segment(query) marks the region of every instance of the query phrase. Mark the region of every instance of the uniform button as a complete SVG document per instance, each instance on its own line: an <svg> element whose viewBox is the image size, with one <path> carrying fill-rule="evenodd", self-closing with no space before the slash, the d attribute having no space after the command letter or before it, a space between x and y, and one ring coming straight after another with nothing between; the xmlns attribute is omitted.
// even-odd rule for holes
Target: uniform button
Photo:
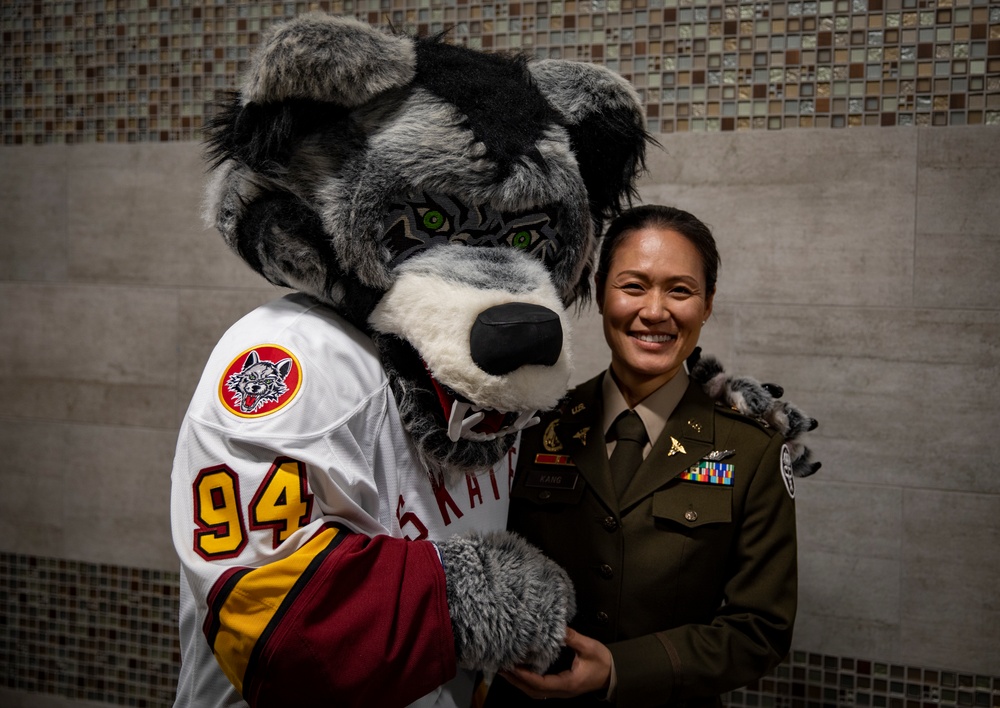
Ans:
<svg viewBox="0 0 1000 708"><path fill-rule="evenodd" d="M689 510L685 512L684 517L687 521L692 522L696 521L698 517L697 511L693 510Z"/></svg>
<svg viewBox="0 0 1000 708"><path fill-rule="evenodd" d="M551 497L551 493L547 491L543 491L539 493L538 498L543 500L547 500Z"/></svg>
<svg viewBox="0 0 1000 708"><path fill-rule="evenodd" d="M618 527L618 523L614 516L606 516L603 521L603 526L606 531L611 532L615 531Z"/></svg>
<svg viewBox="0 0 1000 708"><path fill-rule="evenodd" d="M608 614L602 611L597 613L596 619L599 624L607 624L609 619Z"/></svg>
<svg viewBox="0 0 1000 708"><path fill-rule="evenodd" d="M599 572L602 577L606 579L611 579L613 576L613 570L611 566L607 564L602 564L599 569Z"/></svg>

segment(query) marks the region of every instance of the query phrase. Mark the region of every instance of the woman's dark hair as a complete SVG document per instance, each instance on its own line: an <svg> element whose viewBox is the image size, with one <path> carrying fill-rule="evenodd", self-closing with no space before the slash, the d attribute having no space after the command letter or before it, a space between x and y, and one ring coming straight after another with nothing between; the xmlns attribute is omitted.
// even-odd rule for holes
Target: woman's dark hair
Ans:
<svg viewBox="0 0 1000 708"><path fill-rule="evenodd" d="M652 227L673 230L687 239L698 251L703 267L706 283L706 296L714 295L721 261L714 238L709 227L696 217L688 212L673 207L658 205L643 205L626 210L611 222L602 242L598 267L595 278L598 297L603 296L603 290L614 253L624 236L634 231Z"/></svg>

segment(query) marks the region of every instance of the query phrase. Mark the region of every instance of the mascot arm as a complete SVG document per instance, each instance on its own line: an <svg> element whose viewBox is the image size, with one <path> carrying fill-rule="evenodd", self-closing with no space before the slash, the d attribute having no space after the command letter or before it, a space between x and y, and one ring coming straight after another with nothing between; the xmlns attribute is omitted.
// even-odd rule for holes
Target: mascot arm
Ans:
<svg viewBox="0 0 1000 708"><path fill-rule="evenodd" d="M491 672L520 665L542 672L555 662L564 644L566 627L575 613L575 595L572 583L565 571L536 548L514 533L497 531L488 533L474 533L453 537L438 544L447 579L448 601L459 667L470 669L481 669Z"/></svg>
<svg viewBox="0 0 1000 708"><path fill-rule="evenodd" d="M355 533L335 524L325 524L305 544L284 559L256 568L232 568L222 574L210 589L204 632L219 664L250 706L307 705L321 697L339 705L405 706L453 677L456 671L454 643L448 612L445 580L436 551L431 543Z"/></svg>
<svg viewBox="0 0 1000 708"><path fill-rule="evenodd" d="M541 672L557 658L574 608L573 585L564 571L525 541L511 532L473 533L433 543L354 533L342 525L326 522L293 554L259 567L231 566L214 581L208 594L203 632L222 670L251 706L287 705L321 696L335 697L346 705L406 705L454 677L456 667L491 670L526 664Z"/></svg>
<svg viewBox="0 0 1000 708"><path fill-rule="evenodd" d="M173 473L172 520L174 539L194 601L180 610L190 615L187 625L202 630L193 643L205 648L184 659L197 661L195 686L203 685L207 676L221 672L250 706L312 705L320 698L339 705L405 706L453 678L456 673L455 645L448 608L447 587L438 551L430 541L412 541L387 535L370 500L376 496L367 466L350 452L368 444L352 436L379 429L381 407L376 396L346 420L358 422L308 437L288 435L289 444L269 426L297 426L296 419L265 418L248 429L240 422L225 431L203 411L184 420ZM333 467L317 462L328 454L332 436L344 456L354 460L354 467Z"/></svg>
<svg viewBox="0 0 1000 708"><path fill-rule="evenodd" d="M718 402L763 423L783 436L791 452L793 474L797 477L808 477L819 470L823 463L812 460L811 450L802 443L803 435L818 428L818 421L791 403L779 400L785 391L776 384L762 383L751 377L735 377L727 374L719 361L711 356L702 356L700 347L696 347L686 362L691 379L702 387L706 394Z"/></svg>
<svg viewBox="0 0 1000 708"><path fill-rule="evenodd" d="M196 624L219 667L197 671L221 670L250 707L309 704L319 695L345 705L405 706L455 677L457 667L490 670L522 664L544 669L558 656L573 609L573 587L563 570L517 536L506 532L471 533L434 542L390 537L351 495L357 477L331 478L336 470L318 470L294 459L312 446L299 440L297 450L220 440L217 432L189 419L182 428L183 450L175 462L172 512L175 543L195 598ZM382 428L374 424L359 426L363 431Z"/></svg>

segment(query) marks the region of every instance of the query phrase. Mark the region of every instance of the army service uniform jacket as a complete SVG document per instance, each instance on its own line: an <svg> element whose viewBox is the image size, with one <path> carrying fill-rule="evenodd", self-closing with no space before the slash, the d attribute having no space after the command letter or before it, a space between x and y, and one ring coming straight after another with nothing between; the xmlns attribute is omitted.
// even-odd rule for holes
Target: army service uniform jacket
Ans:
<svg viewBox="0 0 1000 708"><path fill-rule="evenodd" d="M511 498L509 529L521 533L567 570L575 585L578 609L573 628L606 644L613 654L617 683L612 702L619 706L719 706L719 695L754 681L780 662L789 649L797 598L796 534L790 459L782 437L753 420L713 402L697 385L691 383L619 501L612 483L602 425L601 375L576 388L563 406L523 435ZM490 694L489 706L515 706L531 700L497 677ZM566 702L572 705L608 705L596 694Z"/></svg>

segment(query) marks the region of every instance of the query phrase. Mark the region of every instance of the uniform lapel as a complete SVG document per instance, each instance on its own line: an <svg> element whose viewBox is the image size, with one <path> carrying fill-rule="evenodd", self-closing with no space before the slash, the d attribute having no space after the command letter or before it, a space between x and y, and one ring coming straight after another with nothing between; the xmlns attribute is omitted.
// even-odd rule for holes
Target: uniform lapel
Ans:
<svg viewBox="0 0 1000 708"><path fill-rule="evenodd" d="M617 508L617 500L610 476L604 433L602 429L603 409L601 394L601 383L604 378L601 374L576 388L568 403L564 407L564 413L557 425L558 437L575 463L579 471L594 492L609 509Z"/></svg>
<svg viewBox="0 0 1000 708"><path fill-rule="evenodd" d="M696 384L691 383L667 422L666 426L649 454L637 470L623 495L620 506L623 510L638 502L664 485L684 470L693 465L711 451L714 438L714 403Z"/></svg>

